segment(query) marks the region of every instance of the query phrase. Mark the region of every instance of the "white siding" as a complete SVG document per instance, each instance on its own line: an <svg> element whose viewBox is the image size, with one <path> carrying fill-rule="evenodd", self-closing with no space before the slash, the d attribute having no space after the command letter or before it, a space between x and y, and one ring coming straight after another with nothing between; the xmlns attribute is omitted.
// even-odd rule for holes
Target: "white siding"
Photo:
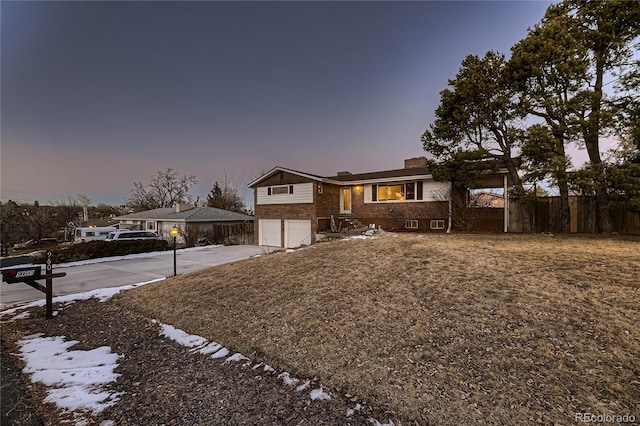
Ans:
<svg viewBox="0 0 640 426"><path fill-rule="evenodd" d="M364 203L372 203L372 185L370 184L366 185L364 185L364 192L363 190L364 198Z"/></svg>
<svg viewBox="0 0 640 426"><path fill-rule="evenodd" d="M424 201L445 201L449 199L450 194L451 186L450 182L446 182L430 181L428 180L423 182L423 197Z"/></svg>
<svg viewBox="0 0 640 426"><path fill-rule="evenodd" d="M268 195L268 187L257 187L257 205L281 204L313 203L313 183L303 183L301 184L293 184L293 194L276 194Z"/></svg>

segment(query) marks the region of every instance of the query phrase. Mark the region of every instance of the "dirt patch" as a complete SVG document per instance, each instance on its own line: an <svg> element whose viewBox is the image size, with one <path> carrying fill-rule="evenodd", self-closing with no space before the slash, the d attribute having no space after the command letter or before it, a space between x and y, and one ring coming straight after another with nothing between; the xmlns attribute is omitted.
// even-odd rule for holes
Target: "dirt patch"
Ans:
<svg viewBox="0 0 640 426"><path fill-rule="evenodd" d="M573 423L577 413L640 415L637 403L640 399L640 288L640 244L638 239L501 235L394 235L370 240L340 241L317 245L292 253L281 253L234 263L144 286L117 298L116 303L194 334L201 335L300 376L318 377L323 384L359 398L401 421L438 424L463 424Z"/></svg>
<svg viewBox="0 0 640 426"><path fill-rule="evenodd" d="M6 343L3 339L1 342L1 377L0 396L1 400L0 407L0 424L5 425L40 426L44 424L36 405L32 400L27 385L24 380L26 379L20 368L10 354Z"/></svg>
<svg viewBox="0 0 640 426"><path fill-rule="evenodd" d="M100 425L102 421L110 420L117 425L300 425L366 425L371 411L359 411L347 418L347 410L354 407L354 403L336 394L329 401L311 401L309 391L320 384L314 379L309 390L297 392L294 387L285 386L275 373L252 369L252 365L241 362L230 362L191 352L186 348L160 335L160 326L147 318L118 304L94 299L55 307L61 311L55 319L45 320L43 308L30 309L30 318L3 323L3 336L13 342L29 334L42 333L46 336L65 336L65 340L78 340L72 350L88 350L107 345L115 353L122 355L115 372L120 374L116 382L106 385L109 392L123 393L116 405L95 416L61 411L50 403L44 404L46 389L40 384L30 384L28 392L21 392L19 398L31 394L36 402L37 411L45 420L45 424L61 424L86 420L86 425ZM44 424L21 422L27 417L19 417L16 421L5 424ZM3 357L3 411L5 407L4 370L5 366Z"/></svg>

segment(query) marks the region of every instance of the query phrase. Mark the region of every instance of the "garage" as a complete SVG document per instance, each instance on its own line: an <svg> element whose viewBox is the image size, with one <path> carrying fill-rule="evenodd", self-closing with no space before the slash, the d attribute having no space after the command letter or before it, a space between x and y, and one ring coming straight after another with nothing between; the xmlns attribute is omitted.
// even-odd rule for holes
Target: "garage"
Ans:
<svg viewBox="0 0 640 426"><path fill-rule="evenodd" d="M281 223L281 219L259 219L259 246L265 246L282 247Z"/></svg>
<svg viewBox="0 0 640 426"><path fill-rule="evenodd" d="M311 220L285 220L285 241L286 243L285 248L293 248L311 244Z"/></svg>

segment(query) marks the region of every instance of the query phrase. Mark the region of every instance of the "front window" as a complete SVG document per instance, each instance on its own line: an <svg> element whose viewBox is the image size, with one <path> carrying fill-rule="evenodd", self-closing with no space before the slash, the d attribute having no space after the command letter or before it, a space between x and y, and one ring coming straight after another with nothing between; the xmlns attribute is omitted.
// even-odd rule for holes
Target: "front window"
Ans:
<svg viewBox="0 0 640 426"><path fill-rule="evenodd" d="M395 201L418 200L422 200L422 181L413 181L415 182L382 184L376 185L372 185L372 201Z"/></svg>
<svg viewBox="0 0 640 426"><path fill-rule="evenodd" d="M405 187L404 183L399 185L378 185L378 201L384 201L405 200Z"/></svg>

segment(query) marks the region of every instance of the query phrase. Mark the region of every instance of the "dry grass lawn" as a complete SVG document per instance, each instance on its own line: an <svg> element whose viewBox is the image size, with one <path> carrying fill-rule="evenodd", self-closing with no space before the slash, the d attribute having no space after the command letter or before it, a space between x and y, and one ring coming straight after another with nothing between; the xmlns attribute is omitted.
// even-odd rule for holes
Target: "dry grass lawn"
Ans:
<svg viewBox="0 0 640 426"><path fill-rule="evenodd" d="M575 424L575 413L635 415L640 420L640 239L615 238L502 235L390 235L370 239L323 243L290 253L277 253L177 277L129 291L116 301L193 334L198 334L300 377L318 377L324 386L354 395L402 424L519 424L533 422Z"/></svg>

